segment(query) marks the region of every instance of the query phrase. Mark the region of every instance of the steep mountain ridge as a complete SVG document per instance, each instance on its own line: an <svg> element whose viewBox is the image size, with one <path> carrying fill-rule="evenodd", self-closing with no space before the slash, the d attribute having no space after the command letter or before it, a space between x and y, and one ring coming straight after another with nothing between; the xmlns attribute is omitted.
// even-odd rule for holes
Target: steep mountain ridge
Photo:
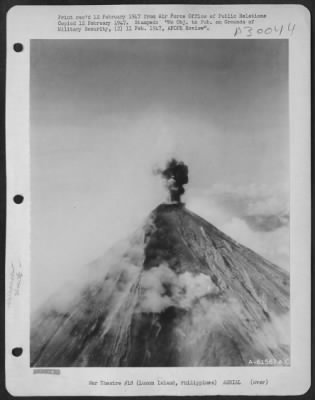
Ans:
<svg viewBox="0 0 315 400"><path fill-rule="evenodd" d="M33 319L31 337L31 366L216 366L249 365L250 361L272 359L289 362L289 345L288 330L284 327L289 324L289 277L288 273L232 239L203 219L185 208L183 204L161 204L151 214L143 226L126 240L120 243L89 266L89 276L81 287L68 300L46 304Z"/></svg>

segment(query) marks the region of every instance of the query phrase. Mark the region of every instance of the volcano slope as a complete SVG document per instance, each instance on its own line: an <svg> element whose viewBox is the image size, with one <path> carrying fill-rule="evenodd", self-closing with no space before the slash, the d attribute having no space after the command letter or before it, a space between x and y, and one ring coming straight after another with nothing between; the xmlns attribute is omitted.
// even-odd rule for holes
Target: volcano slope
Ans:
<svg viewBox="0 0 315 400"><path fill-rule="evenodd" d="M181 204L162 204L153 211L142 227L127 239L119 243L87 267L87 276L76 286L68 285L44 305L33 317L31 323L31 365L48 367L187 366L248 366L259 360L272 360L289 363L289 277L288 273L232 239L203 219L188 210Z"/></svg>

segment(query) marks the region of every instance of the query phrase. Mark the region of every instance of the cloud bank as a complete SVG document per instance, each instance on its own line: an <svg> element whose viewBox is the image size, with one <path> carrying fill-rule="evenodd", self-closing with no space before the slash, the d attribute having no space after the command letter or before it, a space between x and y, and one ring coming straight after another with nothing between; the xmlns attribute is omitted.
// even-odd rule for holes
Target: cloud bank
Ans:
<svg viewBox="0 0 315 400"><path fill-rule="evenodd" d="M195 191L187 203L188 207L212 223L239 242L257 252L272 262L288 270L289 266L289 198L288 189L283 185L282 187L263 184L238 185L222 184L216 184L211 186L209 190Z"/></svg>

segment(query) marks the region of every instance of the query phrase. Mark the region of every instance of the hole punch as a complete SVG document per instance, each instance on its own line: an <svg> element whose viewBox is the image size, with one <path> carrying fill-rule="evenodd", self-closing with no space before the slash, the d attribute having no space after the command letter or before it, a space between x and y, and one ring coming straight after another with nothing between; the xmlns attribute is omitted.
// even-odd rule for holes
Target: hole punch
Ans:
<svg viewBox="0 0 315 400"><path fill-rule="evenodd" d="M20 204L24 201L24 197L23 196L18 194L19 195L15 195L13 198L13 200L16 204Z"/></svg>
<svg viewBox="0 0 315 400"><path fill-rule="evenodd" d="M23 45L20 43L15 43L13 46L14 51L17 52L22 52L23 50Z"/></svg>
<svg viewBox="0 0 315 400"><path fill-rule="evenodd" d="M20 347L15 347L17 348L13 348L12 351L12 355L16 357L20 357L22 355L23 351L24 350Z"/></svg>

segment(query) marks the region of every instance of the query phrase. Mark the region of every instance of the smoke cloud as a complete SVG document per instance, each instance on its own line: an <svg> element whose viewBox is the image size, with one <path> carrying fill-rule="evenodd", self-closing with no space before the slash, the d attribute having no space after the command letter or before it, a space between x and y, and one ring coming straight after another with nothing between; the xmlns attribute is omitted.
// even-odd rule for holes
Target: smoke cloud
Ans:
<svg viewBox="0 0 315 400"><path fill-rule="evenodd" d="M139 300L139 311L144 312L156 312L160 313L168 307L173 306L179 307L185 309L192 309L193 305L205 296L218 293L218 289L209 276L202 273L195 275L187 271L181 274L176 274L165 262L159 266L143 272L141 278L140 284L142 293Z"/></svg>
<svg viewBox="0 0 315 400"><path fill-rule="evenodd" d="M158 169L154 172L160 175L164 179L166 183L166 187L169 193L169 201L179 203L181 197L185 192L184 185L188 183L188 166L184 162L176 160L177 159L173 158L167 162L165 169Z"/></svg>

